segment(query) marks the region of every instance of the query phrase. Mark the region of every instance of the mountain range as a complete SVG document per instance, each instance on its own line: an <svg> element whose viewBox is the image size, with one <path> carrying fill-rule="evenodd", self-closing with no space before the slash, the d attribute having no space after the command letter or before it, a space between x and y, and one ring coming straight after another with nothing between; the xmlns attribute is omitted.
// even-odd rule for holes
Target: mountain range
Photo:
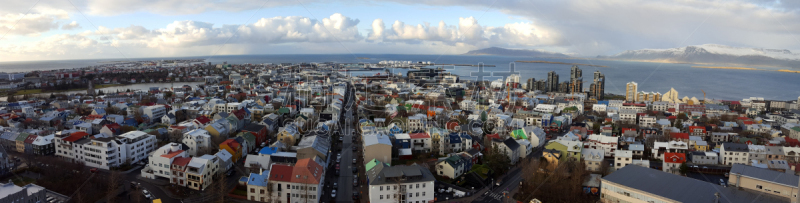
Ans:
<svg viewBox="0 0 800 203"><path fill-rule="evenodd" d="M648 49L630 50L610 56L597 56L597 58L621 60L641 61L683 63L717 64L745 65L770 66L793 67L800 67L800 54L794 53L785 49L770 49L739 47L735 47L715 44L703 44L676 48L664 49Z"/></svg>
<svg viewBox="0 0 800 203"><path fill-rule="evenodd" d="M536 50L522 49L509 49L497 47L492 47L470 51L464 54L466 55L490 55L513 56L538 57L549 58L565 58L570 56L561 53Z"/></svg>
<svg viewBox="0 0 800 203"><path fill-rule="evenodd" d="M614 55L606 56L601 55L595 57L600 59L655 62L708 64L727 65L775 66L780 67L800 67L800 54L784 49L772 49L741 47L713 44L705 44L701 45L694 45L676 48L662 49L650 49L628 50ZM470 51L466 55L493 55L516 56L540 57L561 58L572 57L562 53L533 50L507 49L494 47L476 50Z"/></svg>

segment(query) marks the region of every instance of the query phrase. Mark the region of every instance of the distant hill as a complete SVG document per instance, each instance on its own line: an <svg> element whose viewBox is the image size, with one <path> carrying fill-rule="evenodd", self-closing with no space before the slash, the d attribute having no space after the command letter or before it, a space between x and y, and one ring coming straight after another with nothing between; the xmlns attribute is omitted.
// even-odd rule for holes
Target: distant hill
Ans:
<svg viewBox="0 0 800 203"><path fill-rule="evenodd" d="M663 49L651 49L629 50L610 56L597 56L597 58L640 61L681 63L720 64L743 65L772 66L789 67L800 67L800 55L784 49L769 49L757 48L735 47L723 45L709 44L703 45L696 45L677 48Z"/></svg>
<svg viewBox="0 0 800 203"><path fill-rule="evenodd" d="M487 48L469 51L464 55L489 55L510 56L514 56L537 57L560 58L571 57L561 53L542 51L537 50L519 49L509 49L497 47L491 47Z"/></svg>

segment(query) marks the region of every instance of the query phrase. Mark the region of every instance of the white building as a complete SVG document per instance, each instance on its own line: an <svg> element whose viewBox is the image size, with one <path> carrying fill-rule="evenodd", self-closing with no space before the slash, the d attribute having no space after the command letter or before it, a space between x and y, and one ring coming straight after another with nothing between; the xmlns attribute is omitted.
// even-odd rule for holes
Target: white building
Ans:
<svg viewBox="0 0 800 203"><path fill-rule="evenodd" d="M166 115L166 108L162 105L152 105L154 106L149 106L144 108L142 113L152 120L159 119Z"/></svg>
<svg viewBox="0 0 800 203"><path fill-rule="evenodd" d="M727 165L739 164L750 165L749 160L749 149L746 144L732 143L722 143L722 147L720 149L720 164Z"/></svg>
<svg viewBox="0 0 800 203"><path fill-rule="evenodd" d="M86 134L78 134L74 133L66 137L57 137L53 139L56 146L56 155L64 158L83 162L89 167L93 167L105 169L112 167L116 167L126 163L131 164L141 161L147 158L149 153L156 149L156 136L139 131L133 131L114 137L105 137L92 139Z"/></svg>
<svg viewBox="0 0 800 203"><path fill-rule="evenodd" d="M198 152L201 149L211 149L211 139L210 141L211 136L208 131L201 129L195 129L184 134L183 138L182 143L188 146L189 150L186 151L189 156L198 156Z"/></svg>
<svg viewBox="0 0 800 203"><path fill-rule="evenodd" d="M369 191L369 202L402 202L403 199L406 203L415 202L433 202L435 193L434 183L435 179L429 170L416 164L410 165L387 166L383 164L379 164L366 173L370 182L368 187Z"/></svg>
<svg viewBox="0 0 800 203"><path fill-rule="evenodd" d="M615 170L619 170L621 168L631 164L633 163L632 151L628 150L620 150L615 153L614 158L615 156L614 164Z"/></svg>

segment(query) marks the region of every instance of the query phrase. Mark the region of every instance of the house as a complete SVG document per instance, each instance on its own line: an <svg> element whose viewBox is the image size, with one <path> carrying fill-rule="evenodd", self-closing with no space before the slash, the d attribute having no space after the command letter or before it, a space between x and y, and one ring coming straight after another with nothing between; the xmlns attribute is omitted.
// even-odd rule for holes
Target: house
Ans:
<svg viewBox="0 0 800 203"><path fill-rule="evenodd" d="M615 153L615 157L614 164L615 170L619 170L619 169L628 165L632 164L633 160L633 155L632 151L628 150L619 150L618 153Z"/></svg>
<svg viewBox="0 0 800 203"><path fill-rule="evenodd" d="M97 138L91 137L84 132L79 131L64 137L55 137L53 142L56 146L56 156L60 156L66 159L77 161L81 161L87 165L85 166L107 169L125 164L131 164L147 159L150 152L156 150L156 137L141 131L131 131L118 136Z"/></svg>
<svg viewBox="0 0 800 203"><path fill-rule="evenodd" d="M219 170L219 159L215 156L206 154L199 157L194 157L187 165L186 175L187 181L187 187L191 189L204 191L207 188L212 184L213 176L217 174Z"/></svg>
<svg viewBox="0 0 800 203"><path fill-rule="evenodd" d="M305 137L298 143L297 150L297 158L302 159L309 158L314 159L318 157L328 163L328 153L330 149L331 143L329 136L324 132L320 132L314 136L310 134Z"/></svg>
<svg viewBox="0 0 800 203"><path fill-rule="evenodd" d="M221 173L226 172L232 169L234 164L233 159L233 154L232 154L226 150L219 150L218 152L213 155L216 156L219 160L219 169L216 173Z"/></svg>
<svg viewBox="0 0 800 203"><path fill-rule="evenodd" d="M576 141L557 140L548 143L545 147L547 149L559 151L560 155L558 156L560 162L565 162L569 160L576 161L580 160L581 156L581 152L583 148L583 143Z"/></svg>
<svg viewBox="0 0 800 203"><path fill-rule="evenodd" d="M601 179L600 202L645 202L649 201L656 202L730 202L739 203L762 202L789 202L782 200L751 192L739 190L734 187L724 187L717 184L678 175L667 173L657 170L635 165L629 165ZM674 188L670 190L664 190L665 187Z"/></svg>
<svg viewBox="0 0 800 203"><path fill-rule="evenodd" d="M523 159L527 157L531 154L533 150L533 146L531 145L530 141L524 139L520 139L515 141L520 145L519 151L520 150L519 156L520 154L520 159Z"/></svg>
<svg viewBox="0 0 800 203"><path fill-rule="evenodd" d="M739 164L733 164L728 179L728 183L731 187L758 194L766 194L780 199L784 201L792 201L796 199L798 194L798 176L791 173L785 173L757 167Z"/></svg>
<svg viewBox="0 0 800 203"><path fill-rule="evenodd" d="M269 187L270 170L260 170L258 171L249 173L249 175L247 178L247 196L250 201L267 202L271 202L271 196L269 191L273 191Z"/></svg>
<svg viewBox="0 0 800 203"><path fill-rule="evenodd" d="M64 202L69 202L69 197L56 193L45 188L41 186L36 185L32 183L22 186L15 185L11 180L6 183L0 183L0 202L15 202L13 203L21 202L19 203L28 202L43 202L50 197L57 197L52 200Z"/></svg>
<svg viewBox="0 0 800 203"><path fill-rule="evenodd" d="M604 156L604 152L602 150L598 149L582 148L581 155L584 161L586 168L586 170L594 172L601 172L602 164Z"/></svg>
<svg viewBox="0 0 800 203"><path fill-rule="evenodd" d="M240 137L244 140L246 144L244 146L243 150L243 154L246 154L255 150L257 146L256 138L252 133L248 132L241 132L237 134L236 137Z"/></svg>
<svg viewBox="0 0 800 203"><path fill-rule="evenodd" d="M211 136L208 131L201 129L195 129L184 134L182 141L182 143L188 146L187 154L190 156L197 156L210 153L211 147Z"/></svg>
<svg viewBox="0 0 800 203"><path fill-rule="evenodd" d="M422 132L418 133L412 133L408 134L411 142L412 144L412 149L417 153L430 153L431 151L432 144L431 143L431 136L429 135L425 132Z"/></svg>
<svg viewBox="0 0 800 203"><path fill-rule="evenodd" d="M436 165L436 169L437 175L450 179L454 179L460 176L471 169L467 166L471 166L471 162L463 158L459 155L453 155L451 156L439 161Z"/></svg>
<svg viewBox="0 0 800 203"><path fill-rule="evenodd" d="M189 162L190 162L192 158L190 157L175 157L172 161L170 169L171 169L171 176L170 183L185 187L186 187L187 181L185 173Z"/></svg>
<svg viewBox="0 0 800 203"><path fill-rule="evenodd" d="M676 174L680 174L680 166L686 162L686 157L684 153L672 153L666 152L664 156L662 171L669 173Z"/></svg>
<svg viewBox="0 0 800 203"><path fill-rule="evenodd" d="M271 159L269 155L255 154L248 154L245 160L244 165L245 169L247 173L256 173L260 171L269 170L270 170L271 162L272 164Z"/></svg>
<svg viewBox="0 0 800 203"><path fill-rule="evenodd" d="M434 202L435 189L434 184L435 179L429 170L419 165L407 165L389 166L383 163L379 163L367 171L367 179L369 182L369 202L397 202L403 200L406 202Z"/></svg>
<svg viewBox="0 0 800 203"><path fill-rule="evenodd" d="M736 143L722 143L722 147L720 147L720 164L732 166L734 164L741 164L748 165L750 164L749 159L749 149L748 145L744 144Z"/></svg>
<svg viewBox="0 0 800 203"><path fill-rule="evenodd" d="M614 153L617 149L619 142L620 137L600 135L601 134L593 134L588 137L586 141L588 147L594 149L602 149L606 157L614 156Z"/></svg>
<svg viewBox="0 0 800 203"><path fill-rule="evenodd" d="M170 143L162 146L149 155L147 164L141 171L141 176L145 178L155 179L158 177L169 180L172 182L175 177L174 182L177 182L182 185L186 185L179 182L177 177L178 175L171 173L174 167L172 166L176 158L188 158L186 151L182 149L182 145L177 143Z"/></svg>
<svg viewBox="0 0 800 203"><path fill-rule="evenodd" d="M289 146L294 146L296 142L300 135L298 131L297 126L293 123L292 123L278 129L280 130L276 137L278 141L280 141Z"/></svg>
<svg viewBox="0 0 800 203"><path fill-rule="evenodd" d="M363 160L367 161L375 159L383 163L391 164L392 158L392 144L390 139L388 135L378 134L368 134L363 136Z"/></svg>
<svg viewBox="0 0 800 203"><path fill-rule="evenodd" d="M691 152L691 162L696 165L715 165L720 163L718 159L718 156L716 152L715 152L693 151L695 152Z"/></svg>
<svg viewBox="0 0 800 203"><path fill-rule="evenodd" d="M219 149L228 151L232 156L233 154L233 159L232 157L233 162L237 162L242 156L242 145L234 139L228 139L219 144Z"/></svg>
<svg viewBox="0 0 800 203"><path fill-rule="evenodd" d="M55 137L54 133L46 136L36 136L35 140L32 143L33 150L33 154L43 156L47 155L51 155L55 153L55 144L54 146L53 140Z"/></svg>
<svg viewBox="0 0 800 203"><path fill-rule="evenodd" d="M224 119L219 119L221 120L216 120L212 123L208 125L204 128L210 135L215 136L227 136L229 132L228 123L228 121Z"/></svg>
<svg viewBox="0 0 800 203"><path fill-rule="evenodd" d="M502 140L496 139L492 139L492 143L493 145L499 152L507 155L509 159L511 164L516 164L518 161L520 157L520 145L513 139L509 137L508 139Z"/></svg>
<svg viewBox="0 0 800 203"><path fill-rule="evenodd" d="M322 187L324 182L324 168L319 164L311 159L301 159L293 166L278 164L273 165L270 171L270 177L269 181L272 186L272 195L270 199L274 201L281 201L285 199L288 202L298 201L305 202L319 202L323 191Z"/></svg>
<svg viewBox="0 0 800 203"><path fill-rule="evenodd" d="M267 126L262 125L254 123L250 123L250 124L245 125L242 130L242 132L248 132L255 136L255 142L254 146L258 146L259 144L257 143L264 143L268 142L267 137Z"/></svg>

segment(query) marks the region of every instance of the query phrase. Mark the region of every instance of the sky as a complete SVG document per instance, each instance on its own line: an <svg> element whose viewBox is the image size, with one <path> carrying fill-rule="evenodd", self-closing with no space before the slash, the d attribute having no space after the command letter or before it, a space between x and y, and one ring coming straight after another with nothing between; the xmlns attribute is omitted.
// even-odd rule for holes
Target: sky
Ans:
<svg viewBox="0 0 800 203"><path fill-rule="evenodd" d="M575 0L376 0L372 1L298 0L45 0L18 1L5 0L0 8L0 61L19 61L200 56L258 54L353 54L364 53L387 54L462 54L472 50L491 47L553 51L580 57L593 57L599 55L612 55L626 50L671 48L703 44L718 44L741 47L800 50L800 1L774 0L616 0L593 1Z"/></svg>

